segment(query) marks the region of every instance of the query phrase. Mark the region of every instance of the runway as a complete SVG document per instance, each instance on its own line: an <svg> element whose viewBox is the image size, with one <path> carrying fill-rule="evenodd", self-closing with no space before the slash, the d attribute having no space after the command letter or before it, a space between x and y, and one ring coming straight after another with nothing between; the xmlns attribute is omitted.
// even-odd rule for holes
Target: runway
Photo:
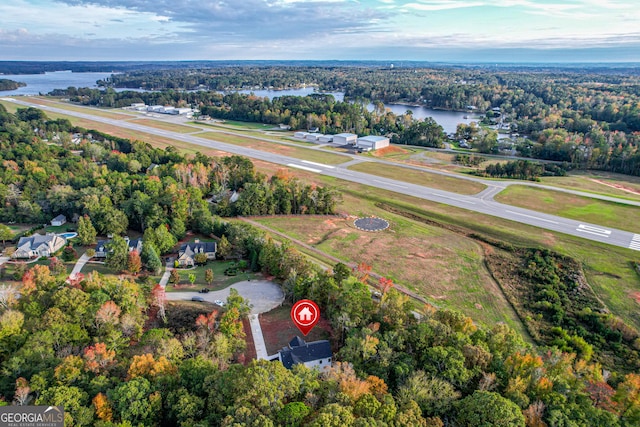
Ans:
<svg viewBox="0 0 640 427"><path fill-rule="evenodd" d="M640 229L638 234L630 232L547 214L500 203L492 199L504 187L504 183L475 179L489 186L486 190L474 195L463 195L346 169L340 165L329 165L313 162L203 138L193 135L169 131L146 126L124 120L117 120L80 112L66 110L46 105L31 104L27 101L13 98L1 98L4 100L39 109L104 123L114 126L147 133L244 156L284 166L296 168L310 172L337 178L452 206L537 227L629 249L640 251Z"/></svg>

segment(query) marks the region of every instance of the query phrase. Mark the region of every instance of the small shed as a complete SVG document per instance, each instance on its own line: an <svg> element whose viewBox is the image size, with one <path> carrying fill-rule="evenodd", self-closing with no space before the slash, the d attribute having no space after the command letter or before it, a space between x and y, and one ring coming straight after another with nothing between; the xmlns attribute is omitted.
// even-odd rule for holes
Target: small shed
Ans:
<svg viewBox="0 0 640 427"><path fill-rule="evenodd" d="M57 216L50 221L52 227L53 226L60 226L66 223L67 222L66 217L66 216L61 214Z"/></svg>
<svg viewBox="0 0 640 427"><path fill-rule="evenodd" d="M333 143L343 145L355 145L358 139L357 135L356 134L348 133L339 133L341 134L334 135L333 138Z"/></svg>
<svg viewBox="0 0 640 427"><path fill-rule="evenodd" d="M356 145L359 148L365 151L380 149L389 146L390 141L388 137L369 135L371 136L367 136L359 138Z"/></svg>

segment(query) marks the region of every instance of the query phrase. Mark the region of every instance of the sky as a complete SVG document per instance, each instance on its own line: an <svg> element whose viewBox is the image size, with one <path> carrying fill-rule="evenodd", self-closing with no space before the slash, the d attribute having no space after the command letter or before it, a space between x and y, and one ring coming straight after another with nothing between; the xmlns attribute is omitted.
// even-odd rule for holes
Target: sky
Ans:
<svg viewBox="0 0 640 427"><path fill-rule="evenodd" d="M640 8L635 0L4 0L0 3L0 60L144 60L356 60L461 62L640 62Z"/></svg>

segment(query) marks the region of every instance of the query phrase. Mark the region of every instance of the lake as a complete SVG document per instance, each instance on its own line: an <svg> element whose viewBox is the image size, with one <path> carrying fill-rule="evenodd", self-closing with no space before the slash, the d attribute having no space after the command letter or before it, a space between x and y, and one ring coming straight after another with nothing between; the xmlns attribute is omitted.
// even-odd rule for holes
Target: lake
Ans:
<svg viewBox="0 0 640 427"><path fill-rule="evenodd" d="M6 75L0 75L0 78L9 79L14 81L26 83L28 85L11 91L0 91L0 96L25 95L33 95L46 94L55 89L65 89L71 86L79 88L82 87L97 88L96 81L110 77L113 73L101 72L75 73L67 71L49 72L42 74Z"/></svg>
<svg viewBox="0 0 640 427"><path fill-rule="evenodd" d="M55 89L65 89L71 86L78 88L82 87L97 88L96 81L110 77L113 73L100 72L76 73L65 71L60 72L50 72L43 74L19 75L0 75L3 78L26 83L27 85L16 90L0 92L0 96L25 95L33 95L46 94ZM459 123L469 123L479 119L465 118L466 113L452 111L436 110L421 106L413 106L402 104L390 103L383 105L397 115L403 115L407 110L411 110L415 119L422 119L431 117L444 128L446 133L454 133ZM237 92L247 94L252 93L257 96L271 98L288 95L297 96L306 96L313 93L323 93L317 92L314 86L308 86L304 88L280 90L241 90ZM327 92L335 97L337 101L342 101L345 93L339 92ZM122 91L127 90L140 91L140 89L129 89L119 88L115 91ZM374 104L369 104L366 109L373 112Z"/></svg>

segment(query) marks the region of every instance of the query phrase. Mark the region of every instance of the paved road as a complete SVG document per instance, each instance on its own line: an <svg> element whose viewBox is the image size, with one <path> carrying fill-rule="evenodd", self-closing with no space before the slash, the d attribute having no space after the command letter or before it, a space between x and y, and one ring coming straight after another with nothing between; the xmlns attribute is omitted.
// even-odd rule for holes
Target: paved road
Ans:
<svg viewBox="0 0 640 427"><path fill-rule="evenodd" d="M279 306L284 301L284 296L280 287L272 282L263 280L250 280L236 283L225 289L218 291L214 291L204 294L193 292L166 292L167 300L191 300L192 297L199 296L207 301L212 303L216 300L226 301L230 292L230 288L236 289L241 296L249 301L252 306L251 313L256 315L265 312L267 312Z"/></svg>
<svg viewBox="0 0 640 427"><path fill-rule="evenodd" d="M104 123L114 126L165 137L244 156L338 178L375 187L386 190L466 209L484 214L588 239L613 245L640 251L640 228L638 234L602 226L555 216L499 203L493 200L492 194L483 192L472 196L462 195L350 170L342 166L325 165L244 147L206 139L195 136L150 127L127 121L111 119L94 115L61 109L45 105L36 105L24 100L9 98L2 98L22 105L30 106L44 110L73 116ZM500 187L506 184L482 180L486 184ZM397 166L397 163L385 162ZM479 180L469 177L465 179Z"/></svg>

